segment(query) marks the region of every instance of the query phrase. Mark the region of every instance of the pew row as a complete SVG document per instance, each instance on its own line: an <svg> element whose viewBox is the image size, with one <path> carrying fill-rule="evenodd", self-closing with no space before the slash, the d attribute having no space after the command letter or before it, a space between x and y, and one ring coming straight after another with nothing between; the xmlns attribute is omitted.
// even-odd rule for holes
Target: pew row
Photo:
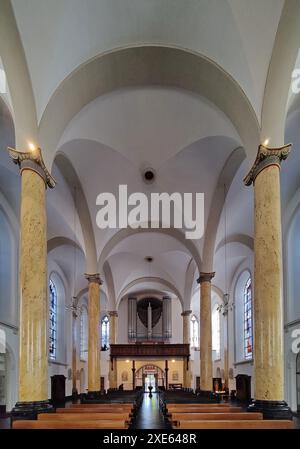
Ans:
<svg viewBox="0 0 300 449"><path fill-rule="evenodd" d="M187 421L189 420L193 421L220 420L224 421L231 420L239 420L237 421L246 420L262 420L264 416L260 413L252 413L244 412L240 413L238 412L236 413L172 413L169 419L173 422Z"/></svg>
<svg viewBox="0 0 300 449"><path fill-rule="evenodd" d="M241 413L243 410L239 407L224 407L220 412L220 409L215 407L204 407L194 408L196 407L191 408L187 406L187 407L182 408L172 407L168 407L167 412L168 415L174 413Z"/></svg>
<svg viewBox="0 0 300 449"><path fill-rule="evenodd" d="M43 421L71 421L75 420L76 421L80 420L84 421L89 420L93 421L97 420L120 421L124 421L127 423L129 423L131 419L129 413L101 413L44 413L38 415L36 419Z"/></svg>
<svg viewBox="0 0 300 449"><path fill-rule="evenodd" d="M62 421L30 420L17 420L12 423L12 428L15 429L128 429L128 424L124 421L97 420L89 421L75 421Z"/></svg>
<svg viewBox="0 0 300 449"><path fill-rule="evenodd" d="M80 408L100 408L98 409L105 408L111 408L109 409L121 408L124 410L133 410L133 405L128 403L129 404L119 403L114 403L90 404L86 403L88 404L71 404L69 408L75 409Z"/></svg>
<svg viewBox="0 0 300 449"><path fill-rule="evenodd" d="M70 414L80 413L78 414L89 413L127 413L131 415L131 411L125 410L121 408L117 408L113 409L109 408L98 408L90 407L88 408L58 408L56 409L56 413Z"/></svg>
<svg viewBox="0 0 300 449"><path fill-rule="evenodd" d="M177 429L293 429L295 424L291 421L283 420L241 420L237 421L233 420L213 421L207 420L203 421L182 420L177 423Z"/></svg>

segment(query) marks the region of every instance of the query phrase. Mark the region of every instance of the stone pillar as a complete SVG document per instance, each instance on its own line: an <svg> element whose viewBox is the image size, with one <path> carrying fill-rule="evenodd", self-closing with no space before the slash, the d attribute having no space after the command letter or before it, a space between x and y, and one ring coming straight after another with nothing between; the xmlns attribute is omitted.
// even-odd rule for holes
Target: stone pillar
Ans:
<svg viewBox="0 0 300 449"><path fill-rule="evenodd" d="M254 230L254 358L255 383L254 402L249 408L250 411L258 411L263 413L265 418L273 419L291 418L291 412L284 400L284 367L283 344L283 309L282 286L282 243L281 220L280 187L280 169L281 161L286 159L291 149L291 144L275 149L260 145L254 165L244 180L246 185L254 184L254 213L255 217Z"/></svg>
<svg viewBox="0 0 300 449"><path fill-rule="evenodd" d="M117 332L118 316L118 312L116 311L109 311L108 314L110 318L109 319L109 341L110 345L118 343L117 342ZM117 365L116 360L112 359L110 364L109 375L109 382L110 388L117 388Z"/></svg>
<svg viewBox="0 0 300 449"><path fill-rule="evenodd" d="M46 199L46 189L47 185L51 188L55 187L55 182L44 165L40 148L36 148L29 152L20 152L9 148L9 153L15 163L19 165L21 173L21 199L20 222L20 331L19 366L19 400L12 412L12 419L17 419L21 417L25 419L35 419L38 413L51 411L52 407L48 401L48 340L47 335L48 309L47 240Z"/></svg>
<svg viewBox="0 0 300 449"><path fill-rule="evenodd" d="M133 388L131 389L135 390L136 386L136 382L135 375L136 371L135 364L135 360L132 360L132 384Z"/></svg>
<svg viewBox="0 0 300 449"><path fill-rule="evenodd" d="M209 395L212 391L212 334L211 311L211 280L215 274L214 272L206 273L201 272L197 282L200 283L200 360L201 358L200 367L200 389L202 394Z"/></svg>
<svg viewBox="0 0 300 449"><path fill-rule="evenodd" d="M100 286L102 283L98 274L86 274L86 278L89 282L88 305L88 398L92 399L97 398L100 394L101 385L100 384L100 311Z"/></svg>
<svg viewBox="0 0 300 449"><path fill-rule="evenodd" d="M182 312L181 316L183 317L183 344L189 344L190 346L190 315L192 311L191 310L187 310L187 311ZM192 376L192 374L190 368L190 364L188 359L184 359L183 368L183 386L186 388L191 388Z"/></svg>

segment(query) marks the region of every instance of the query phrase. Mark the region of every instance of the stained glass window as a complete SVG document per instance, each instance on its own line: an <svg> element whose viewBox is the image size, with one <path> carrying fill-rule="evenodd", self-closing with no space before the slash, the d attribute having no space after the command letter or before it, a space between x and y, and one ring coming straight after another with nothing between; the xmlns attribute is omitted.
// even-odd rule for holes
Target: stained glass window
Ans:
<svg viewBox="0 0 300 449"><path fill-rule="evenodd" d="M104 350L108 349L109 345L109 319L107 315L105 315L102 320L101 325L101 349Z"/></svg>
<svg viewBox="0 0 300 449"><path fill-rule="evenodd" d="M245 359L251 359L253 354L253 349L252 326L252 297L251 278L249 278L245 286L244 293L244 355Z"/></svg>
<svg viewBox="0 0 300 449"><path fill-rule="evenodd" d="M199 324L198 320L194 314L191 318L190 323L190 331L191 347L195 347L195 348L199 347Z"/></svg>
<svg viewBox="0 0 300 449"><path fill-rule="evenodd" d="M49 358L55 361L57 350L57 291L54 283L50 278L49 285Z"/></svg>

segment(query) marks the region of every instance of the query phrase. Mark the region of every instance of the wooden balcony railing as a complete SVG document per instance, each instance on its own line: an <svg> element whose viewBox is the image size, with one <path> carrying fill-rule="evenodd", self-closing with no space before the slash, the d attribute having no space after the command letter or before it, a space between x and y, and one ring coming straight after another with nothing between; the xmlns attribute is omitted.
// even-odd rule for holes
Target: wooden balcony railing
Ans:
<svg viewBox="0 0 300 449"><path fill-rule="evenodd" d="M141 357L145 356L150 357L189 357L190 351L189 344L172 344L150 343L141 344L141 343L134 344L110 344L110 355L112 358L119 357Z"/></svg>

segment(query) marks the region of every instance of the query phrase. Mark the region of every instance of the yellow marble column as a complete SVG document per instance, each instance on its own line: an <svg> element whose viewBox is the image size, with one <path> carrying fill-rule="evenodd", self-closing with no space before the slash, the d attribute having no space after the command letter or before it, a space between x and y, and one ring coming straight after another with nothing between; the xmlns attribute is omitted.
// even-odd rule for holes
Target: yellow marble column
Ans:
<svg viewBox="0 0 300 449"><path fill-rule="evenodd" d="M182 312L183 322L183 344L189 344L190 346L190 315L192 311L191 310L187 310L187 311ZM184 388L191 388L192 376L192 374L190 368L190 359L189 361L185 359L184 358L183 369L183 384Z"/></svg>
<svg viewBox="0 0 300 449"><path fill-rule="evenodd" d="M109 311L108 313L110 318L109 319L109 341L110 345L118 343L117 342L117 331L118 319L118 315L117 311ZM117 388L117 365L116 360L111 360L110 364L109 373L109 382L110 388Z"/></svg>
<svg viewBox="0 0 300 449"><path fill-rule="evenodd" d="M214 277L215 273L207 273L201 272L198 281L200 284L200 390L208 395L212 390L212 334L211 311L211 279Z"/></svg>
<svg viewBox="0 0 300 449"><path fill-rule="evenodd" d="M99 396L100 392L100 340L100 286L102 283L99 274L86 274L86 278L89 282L88 301L88 396L91 398L95 398Z"/></svg>
<svg viewBox="0 0 300 449"><path fill-rule="evenodd" d="M48 307L47 294L48 290L47 271L47 231L46 208L46 187L54 188L55 183L44 164L40 148L36 148L28 152L20 152L9 148L9 153L15 163L19 165L21 173L21 199L20 222L20 335L19 362L19 401L11 414L16 418L21 411L23 417L34 418L37 412L47 411L52 408L48 403L48 341L47 337Z"/></svg>
<svg viewBox="0 0 300 449"><path fill-rule="evenodd" d="M254 393L255 401L249 409L262 411L267 418L273 418L290 417L290 412L284 400L284 367L283 344L283 309L282 286L282 242L281 219L280 182L280 165L282 160L286 159L291 149L291 144L280 148L269 148L260 144L254 165L244 181L246 185L254 184L254 212L255 218L254 229L254 365L255 389Z"/></svg>

